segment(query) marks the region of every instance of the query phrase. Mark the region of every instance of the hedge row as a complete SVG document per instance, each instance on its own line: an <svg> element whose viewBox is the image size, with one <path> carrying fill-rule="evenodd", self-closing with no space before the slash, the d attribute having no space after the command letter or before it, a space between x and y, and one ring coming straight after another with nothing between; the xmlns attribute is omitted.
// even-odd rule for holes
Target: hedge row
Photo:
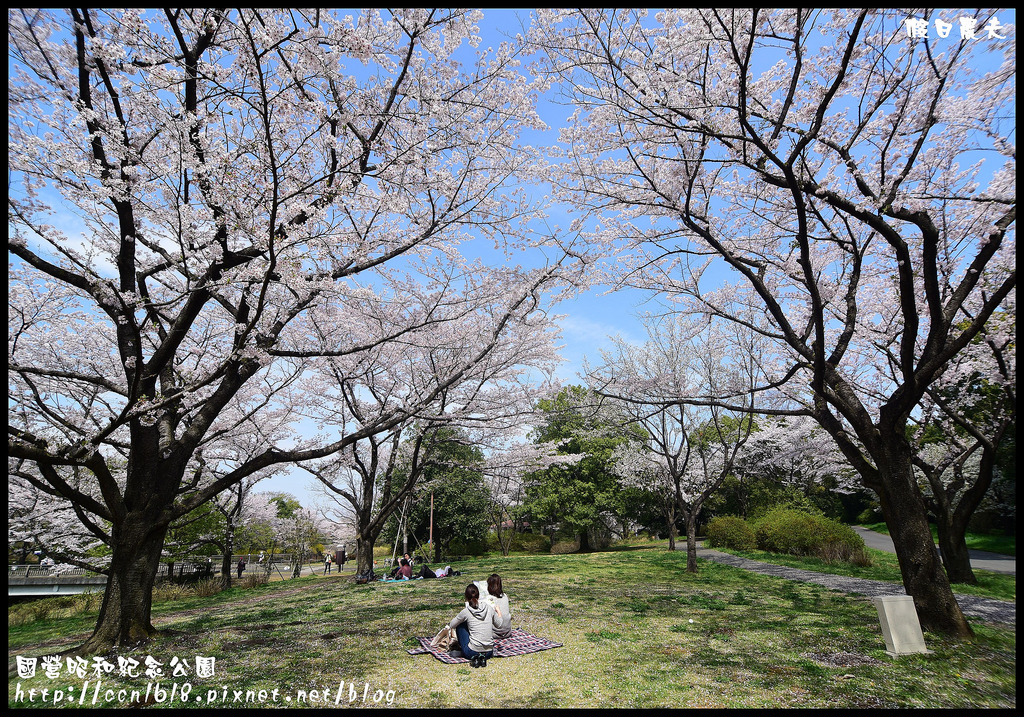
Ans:
<svg viewBox="0 0 1024 717"><path fill-rule="evenodd" d="M775 553L814 556L830 562L849 562L865 566L870 564L863 540L852 528L829 518L790 508L779 508L771 511L755 521L746 521L733 515L716 518L709 522L707 530L707 542L710 547L721 547L739 550L757 549Z"/></svg>

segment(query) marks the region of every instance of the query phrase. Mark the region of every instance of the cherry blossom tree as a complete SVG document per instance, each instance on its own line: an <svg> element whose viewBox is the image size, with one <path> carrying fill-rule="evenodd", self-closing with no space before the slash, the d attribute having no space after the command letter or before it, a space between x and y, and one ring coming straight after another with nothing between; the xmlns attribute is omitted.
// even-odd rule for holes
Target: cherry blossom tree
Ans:
<svg viewBox="0 0 1024 717"><path fill-rule="evenodd" d="M289 572L292 578L299 578L306 559L312 553L320 553L329 541L333 532L334 525L318 506L306 507L293 494L279 491L268 491L246 495L235 521L237 533L248 534L250 541L257 537L269 550L270 556L261 563L249 565L250 569L262 570L268 577L273 567L273 555L280 550L290 558Z"/></svg>
<svg viewBox="0 0 1024 717"><path fill-rule="evenodd" d="M1006 310L997 314L982 333L960 354L939 380L929 387L919 413L913 417L916 428L914 435L918 448L913 463L926 479L925 495L926 505L936 519L942 561L952 582L976 584L966 543L966 533L970 519L982 502L994 481L999 450L1003 442L1011 436L1015 419L1015 311Z"/></svg>
<svg viewBox="0 0 1024 717"><path fill-rule="evenodd" d="M271 492L268 498L270 503L276 507L276 519L272 521L276 542L289 554L291 562L290 571L292 580L301 577L302 569L308 557L315 553L321 553L330 536L331 524L319 510L303 506L291 493Z"/></svg>
<svg viewBox="0 0 1024 717"><path fill-rule="evenodd" d="M151 589L168 524L248 477L274 466L323 458L404 423L462 379L470 367L453 362L447 379L354 432L335 425L333 434L297 437L294 410L310 398L297 390L322 361L406 343L429 345L432 332L458 332L456 314L475 318L462 328L498 342L508 326L540 317L572 259L553 240L528 230L539 214L518 180L534 167L530 150L516 145L520 130L537 122L533 88L505 46L478 55L466 68L451 55L461 47L472 54L479 12L418 9L364 12L355 18L324 10L11 10L9 14L9 242L12 327L9 331L9 453L25 480L70 502L79 516L110 524L109 579L95 631L79 651L102 651L152 638ZM286 440L272 432L253 454L222 449L223 437L258 432L266 424L294 429ZM496 247L497 262L463 257L459 247L474 237ZM406 307L401 296L412 286L435 302L430 310ZM203 484L193 483L201 451L218 476Z"/></svg>
<svg viewBox="0 0 1024 717"><path fill-rule="evenodd" d="M386 432L370 435L350 445L338 456L326 465L306 468L327 488L329 496L352 516L355 529L357 574L370 575L373 571L373 549L390 516L399 508L410 494L422 472L422 455L420 451L426 434L422 433L416 436L411 447L403 444L402 437L410 432L410 425L404 424ZM408 471L401 471L404 457L409 463ZM403 448L409 453L404 455Z"/></svg>
<svg viewBox="0 0 1024 717"><path fill-rule="evenodd" d="M328 353L309 376L304 412L322 430L338 430L361 437L327 460L301 463L333 494L341 498L355 519L358 573L370 573L373 563L373 547L392 514L402 506L444 442L437 437L457 429L474 445L486 445L521 430L523 419L532 416L535 400L547 390L547 380L555 366L554 328L548 318L535 311L539 300L535 294L550 275L550 267L537 276L535 285L517 297L513 283L498 280L472 289L478 303L452 302L450 289L423 291L410 283L399 296L403 312L430 317L418 320L423 328L356 356ZM319 321L324 345L333 345L334 321Z"/></svg>
<svg viewBox="0 0 1024 717"><path fill-rule="evenodd" d="M254 488L266 475L255 474L233 485L213 498L210 504L222 519L222 530L210 540L221 549L221 576L223 588L228 589L231 585L231 577L235 561L236 533L242 525L246 504L251 498Z"/></svg>
<svg viewBox="0 0 1024 717"><path fill-rule="evenodd" d="M858 477L831 437L809 416L788 416L782 417L764 416L757 419L755 429L751 435L738 462L736 475L745 478L762 478L776 485L792 487L807 496L816 490L842 494L858 493L862 490Z"/></svg>
<svg viewBox="0 0 1024 717"><path fill-rule="evenodd" d="M502 555L508 556L516 533L522 531L524 526L521 508L526 499L526 478L529 474L541 471L554 465L577 462L580 456L559 455L555 446L548 443L534 443L513 438L498 445L487 446L486 458L482 470L489 494L490 517ZM532 423L525 419L521 425L528 426ZM535 416L538 422L543 420L543 416Z"/></svg>
<svg viewBox="0 0 1024 717"><path fill-rule="evenodd" d="M669 548L675 550L676 512L685 521L687 540L687 572L696 573L696 527L705 504L733 470L753 429L754 393L759 355L748 331L729 332L677 315L644 318L648 341L640 347L616 338L614 350L602 351L603 365L588 371L588 380L598 394L614 399L631 424L643 429L645 441L632 441L628 449L618 451L616 470L626 484L654 491L663 497L669 532ZM734 396L736 406L727 409L705 399L709 396Z"/></svg>
<svg viewBox="0 0 1024 717"><path fill-rule="evenodd" d="M35 467L24 462L16 462L9 468L8 513L8 526L9 544L22 543L41 550L59 563L92 570L102 570L100 564L107 550L101 521L94 515L64 499L56 492L41 489L38 475L28 475ZM76 476L73 472L68 480L74 485L81 485Z"/></svg>
<svg viewBox="0 0 1024 717"><path fill-rule="evenodd" d="M761 332L787 361L768 383L825 429L879 500L897 550L904 586L914 598L924 629L971 635L934 550L907 429L926 392L979 333L1014 288L1015 206L1015 45L1012 30L985 11L962 11L969 24L1005 31L958 37L907 33L907 10L812 9L671 9L649 18L645 10L540 11L529 37L541 53L537 69L557 80L576 110L562 135L569 156L558 164L562 195L576 202L593 241L624 252L625 259L614 267L621 285L654 291L686 310L745 323L753 309L767 318ZM926 25L949 14L925 9L919 13Z"/></svg>
<svg viewBox="0 0 1024 717"><path fill-rule="evenodd" d="M251 567L262 571L269 579L273 566L273 554L285 545L284 535L285 529L284 520L278 515L281 511L280 499L281 493L264 491L249 494L243 504L238 517L236 535L250 550L257 548L264 554L264 560Z"/></svg>

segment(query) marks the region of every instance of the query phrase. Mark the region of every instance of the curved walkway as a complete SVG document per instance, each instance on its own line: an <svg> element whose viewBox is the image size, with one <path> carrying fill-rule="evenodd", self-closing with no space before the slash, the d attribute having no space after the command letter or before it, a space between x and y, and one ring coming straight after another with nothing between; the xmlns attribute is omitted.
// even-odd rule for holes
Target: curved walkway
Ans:
<svg viewBox="0 0 1024 717"><path fill-rule="evenodd" d="M698 557L771 576L797 581L814 583L837 591L861 594L870 597L888 595L907 595L902 584L862 579L821 573L760 562L703 547L701 542L697 552ZM990 621L1015 625L1015 603L960 594L954 594L964 615ZM679 549L685 550L685 541Z"/></svg>
<svg viewBox="0 0 1024 717"><path fill-rule="evenodd" d="M1015 556L1011 556L972 549L968 551L972 568L1015 575ZM888 552L895 553L895 549L891 537L860 526L851 526L864 540L867 547Z"/></svg>

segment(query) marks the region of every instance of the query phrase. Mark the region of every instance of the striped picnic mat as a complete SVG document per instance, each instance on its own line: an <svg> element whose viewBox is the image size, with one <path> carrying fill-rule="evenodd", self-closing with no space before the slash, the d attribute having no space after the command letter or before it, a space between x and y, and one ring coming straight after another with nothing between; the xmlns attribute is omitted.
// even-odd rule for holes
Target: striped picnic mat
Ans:
<svg viewBox="0 0 1024 717"><path fill-rule="evenodd" d="M541 651L562 646L562 644L538 637L518 628L514 628L510 636L506 638L496 639L493 657L509 657ZM453 657L446 651L430 646L433 636L415 638L420 642L421 647L408 650L409 655L431 654L439 660L447 664L469 663L469 659L464 657Z"/></svg>

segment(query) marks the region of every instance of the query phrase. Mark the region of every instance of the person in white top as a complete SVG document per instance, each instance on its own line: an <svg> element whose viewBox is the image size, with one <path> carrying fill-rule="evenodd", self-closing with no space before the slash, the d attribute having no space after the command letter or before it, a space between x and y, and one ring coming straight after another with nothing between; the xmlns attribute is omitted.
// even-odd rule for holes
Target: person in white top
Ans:
<svg viewBox="0 0 1024 717"><path fill-rule="evenodd" d="M493 606L501 621L501 625L493 630L494 638L507 638L511 633L511 613L507 594L503 592L502 578L495 572L485 581L474 581L480 592L482 600L488 602Z"/></svg>

